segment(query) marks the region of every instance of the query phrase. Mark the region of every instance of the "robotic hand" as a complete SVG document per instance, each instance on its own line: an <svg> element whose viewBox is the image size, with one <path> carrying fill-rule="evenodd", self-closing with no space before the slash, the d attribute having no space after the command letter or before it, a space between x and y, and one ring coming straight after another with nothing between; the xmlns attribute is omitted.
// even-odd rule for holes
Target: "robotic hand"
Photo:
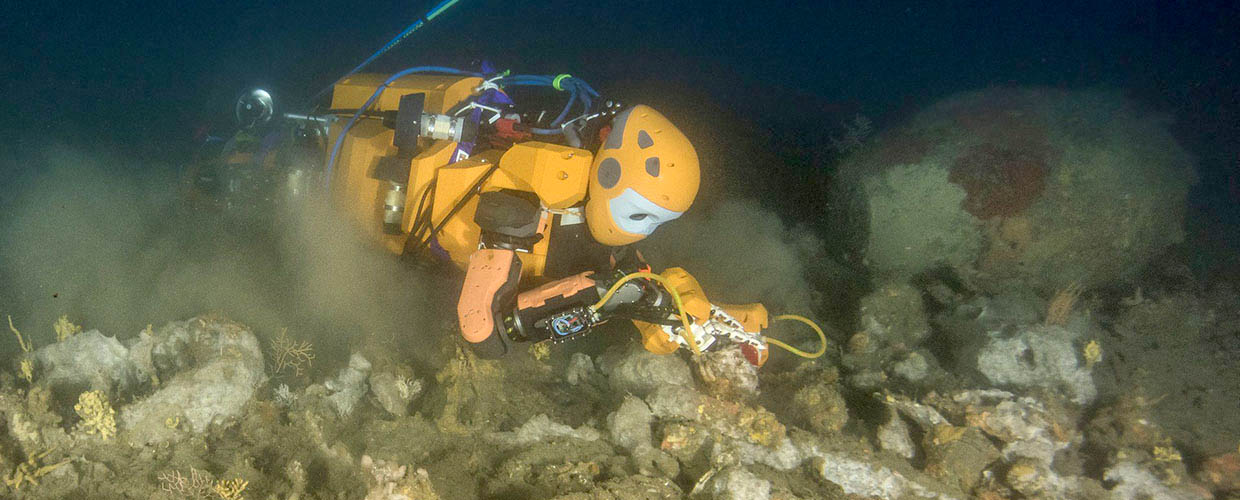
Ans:
<svg viewBox="0 0 1240 500"><path fill-rule="evenodd" d="M467 284L462 299L459 310L463 335L482 357L497 357L509 351L513 342L564 342L587 334L595 326L613 319L632 319L641 334L643 346L652 353L667 354L684 346L697 354L731 344L738 344L747 360L755 366L764 364L769 354L768 343L780 343L762 334L769 324L768 312L760 303L736 306L710 303L695 278L681 268L671 268L660 274L650 273L648 268L628 272L617 270L611 276L597 277L588 272L555 281L519 294L499 284L507 279ZM491 276L512 276L514 266L519 270L519 261L507 250L481 250L471 262L471 267L488 268Z"/></svg>

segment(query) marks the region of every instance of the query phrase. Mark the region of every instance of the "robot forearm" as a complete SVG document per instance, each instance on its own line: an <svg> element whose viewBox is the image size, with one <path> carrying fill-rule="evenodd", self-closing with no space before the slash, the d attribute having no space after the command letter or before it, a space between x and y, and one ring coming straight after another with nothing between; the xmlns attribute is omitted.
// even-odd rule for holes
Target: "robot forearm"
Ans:
<svg viewBox="0 0 1240 500"><path fill-rule="evenodd" d="M757 365L765 361L767 347L760 333L767 325L767 312L761 304L742 306L718 306L710 303L694 278L682 269L672 268L657 276L644 272L627 275L619 272L605 279L597 279L588 272L561 279L513 296L509 284L519 279L519 261L510 250L481 250L472 258L459 308L463 336L478 348L480 355L492 358L507 352L512 341L542 341L563 342L588 333L594 326L616 318L632 319L642 335L643 345L654 353L670 353L683 346L701 352L721 343L736 343L741 345L750 361ZM502 349L488 349L487 345L502 345Z"/></svg>

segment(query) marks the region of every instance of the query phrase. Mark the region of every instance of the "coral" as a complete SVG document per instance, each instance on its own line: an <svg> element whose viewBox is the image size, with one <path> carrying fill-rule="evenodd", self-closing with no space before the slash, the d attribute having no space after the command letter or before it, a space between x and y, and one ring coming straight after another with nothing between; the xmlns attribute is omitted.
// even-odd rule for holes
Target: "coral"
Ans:
<svg viewBox="0 0 1240 500"><path fill-rule="evenodd" d="M388 372L383 372L372 375L369 382L371 393L384 410L395 416L404 416L408 414L408 408L410 403L421 394L424 388L421 380L416 380L406 375Z"/></svg>
<svg viewBox="0 0 1240 500"><path fill-rule="evenodd" d="M1103 352L1101 346L1096 340L1090 340L1083 349L1083 357L1086 363L1086 367L1090 368L1102 359Z"/></svg>
<svg viewBox="0 0 1240 500"><path fill-rule="evenodd" d="M57 341L60 342L82 331L81 326L74 324L69 320L67 315L61 315L53 325L53 328L56 334Z"/></svg>
<svg viewBox="0 0 1240 500"><path fill-rule="evenodd" d="M19 366L20 376L28 383L32 383L33 379L33 361L25 355L31 352L31 345L24 340L19 330L14 327L11 316L8 316L8 320L9 328L16 337L20 347L23 353L23 357L20 362Z"/></svg>
<svg viewBox="0 0 1240 500"><path fill-rule="evenodd" d="M238 478L230 480L221 480L216 482L213 489L220 498L224 500L244 500L242 494L248 485L248 481Z"/></svg>
<svg viewBox="0 0 1240 500"><path fill-rule="evenodd" d="M873 125L871 120L867 117L858 113L851 121L841 121L840 125L843 130L842 136L838 138L832 134L828 136L832 148L842 154L850 154L862 149L866 140L873 132Z"/></svg>
<svg viewBox="0 0 1240 500"><path fill-rule="evenodd" d="M287 384L281 384L273 390L272 400L278 405L285 408L291 408L296 401L297 397L292 392L290 388Z"/></svg>
<svg viewBox="0 0 1240 500"><path fill-rule="evenodd" d="M54 447L41 453L29 453L25 462L19 463L15 469L4 478L4 483L15 491L19 491L26 482L37 487L39 478L70 462L68 458L54 464L40 466L38 463L55 449Z"/></svg>
<svg viewBox="0 0 1240 500"><path fill-rule="evenodd" d="M16 337L19 343L21 350L26 353L30 352L32 350L31 345L24 340L19 330L15 328L11 316L7 316L9 328Z"/></svg>
<svg viewBox="0 0 1240 500"><path fill-rule="evenodd" d="M328 398L339 417L343 418L351 415L357 404L368 391L367 379L371 368L371 363L360 354L354 353L350 358L348 366L340 370L335 378L327 381L324 385L331 393Z"/></svg>
<svg viewBox="0 0 1240 500"><path fill-rule="evenodd" d="M1048 171L1049 153L1038 149L1023 149L985 143L970 148L954 162L947 179L965 189L966 195L963 205L964 209L979 219L1014 216L1021 213L1035 202L1043 192Z"/></svg>
<svg viewBox="0 0 1240 500"><path fill-rule="evenodd" d="M213 481L209 473L191 467L189 476L182 475L179 471L175 470L171 472L161 472L157 478L160 484L160 490L168 493L178 498L197 500L204 500L209 498L214 494Z"/></svg>
<svg viewBox="0 0 1240 500"><path fill-rule="evenodd" d="M1066 324L1073 309L1083 290L1080 284L1074 282L1056 292L1049 303L1044 323L1047 325L1057 325L1062 326Z"/></svg>
<svg viewBox="0 0 1240 500"><path fill-rule="evenodd" d="M271 341L271 348L273 355L276 374L287 368L292 368L295 375L300 376L305 368L309 368L314 358L313 347L309 342L290 339L287 335L287 328L282 328L276 338Z"/></svg>
<svg viewBox="0 0 1240 500"><path fill-rule="evenodd" d="M28 383L32 383L33 379L33 362L28 358L23 358L20 362L19 368L21 377Z"/></svg>
<svg viewBox="0 0 1240 500"><path fill-rule="evenodd" d="M79 395L79 402L73 407L82 419L78 427L89 434L99 434L105 440L116 435L115 412L104 394L100 391L88 391Z"/></svg>
<svg viewBox="0 0 1240 500"><path fill-rule="evenodd" d="M419 468L410 472L409 467L380 459L376 460L364 454L360 461L362 468L368 472L373 479L364 500L438 500L439 496L434 492L427 471Z"/></svg>

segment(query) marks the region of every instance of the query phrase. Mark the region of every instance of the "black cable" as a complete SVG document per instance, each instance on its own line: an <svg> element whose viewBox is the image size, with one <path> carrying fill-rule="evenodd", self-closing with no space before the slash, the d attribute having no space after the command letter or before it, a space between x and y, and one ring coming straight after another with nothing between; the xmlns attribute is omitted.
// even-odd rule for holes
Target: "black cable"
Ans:
<svg viewBox="0 0 1240 500"><path fill-rule="evenodd" d="M445 225L471 200L479 194L479 190L482 184L499 168L499 164L495 163L467 190L466 194L434 228L426 237L425 239L419 238L419 243L412 250L412 255L416 257L419 254L429 245L431 239L442 230Z"/></svg>
<svg viewBox="0 0 1240 500"><path fill-rule="evenodd" d="M430 181L420 197L415 212L414 220L410 230L411 239L417 241L421 239L421 234L424 227L428 225L433 211L434 196L437 185L437 175L430 180Z"/></svg>

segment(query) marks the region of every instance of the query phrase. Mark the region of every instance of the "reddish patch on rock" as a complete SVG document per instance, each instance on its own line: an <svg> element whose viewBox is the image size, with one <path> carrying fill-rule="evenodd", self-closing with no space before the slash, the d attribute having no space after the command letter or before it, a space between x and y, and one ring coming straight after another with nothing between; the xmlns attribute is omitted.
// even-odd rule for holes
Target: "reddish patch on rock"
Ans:
<svg viewBox="0 0 1240 500"><path fill-rule="evenodd" d="M1233 452L1216 456L1208 459L1203 463L1199 478L1204 481L1214 490L1224 492L1240 491L1240 454Z"/></svg>
<svg viewBox="0 0 1240 500"><path fill-rule="evenodd" d="M1048 160L1049 152L1042 148L1022 147L1006 147L991 143L985 143L972 147L956 160L949 173L949 180L965 189L966 197L963 203L965 210L976 217L983 219L1018 215L1032 205L1043 192L1048 171Z"/></svg>

